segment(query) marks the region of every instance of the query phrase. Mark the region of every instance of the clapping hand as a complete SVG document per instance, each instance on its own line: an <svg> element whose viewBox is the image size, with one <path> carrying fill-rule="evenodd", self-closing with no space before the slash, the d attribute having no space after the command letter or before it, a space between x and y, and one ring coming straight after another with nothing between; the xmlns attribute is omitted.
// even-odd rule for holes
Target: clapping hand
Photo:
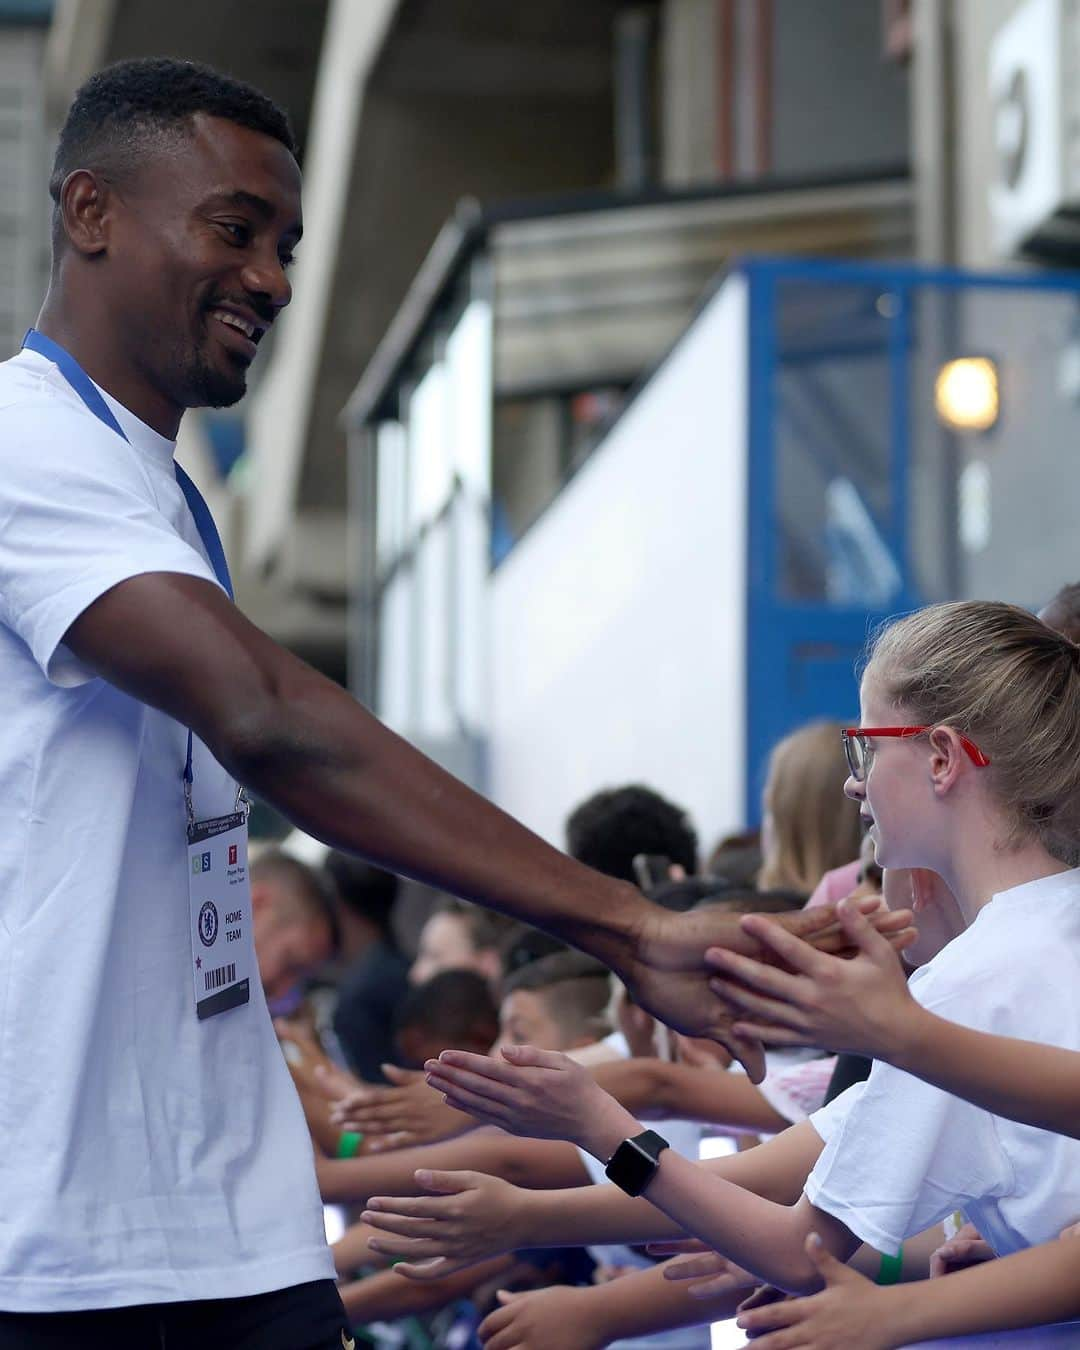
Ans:
<svg viewBox="0 0 1080 1350"><path fill-rule="evenodd" d="M504 1046L500 1058L449 1049L424 1066L430 1085L445 1096L448 1104L487 1123L497 1125L512 1134L571 1141L602 1159L608 1158L620 1141L641 1129L634 1117L601 1087L587 1070L561 1053L540 1050L527 1046Z"/></svg>
<svg viewBox="0 0 1080 1350"><path fill-rule="evenodd" d="M883 1297L892 1291L880 1289L863 1276L834 1258L816 1234L811 1234L806 1241L806 1252L824 1282L824 1289L818 1294L801 1298L784 1298L751 1308L748 1301L740 1310L737 1323L755 1343L755 1350L872 1350L893 1350L897 1343L890 1335L888 1317L883 1314Z"/></svg>
<svg viewBox="0 0 1080 1350"><path fill-rule="evenodd" d="M428 1085L422 1072L402 1069L392 1065L383 1065L383 1072L390 1082L389 1086L350 1083L341 1088L328 1080L324 1087L332 1099L329 1118L338 1128L361 1133L365 1138L365 1152L374 1153L428 1144L455 1137L475 1127L475 1120L448 1106Z"/></svg>
<svg viewBox="0 0 1080 1350"><path fill-rule="evenodd" d="M761 963L787 959L774 942L764 942L760 932L735 915L708 907L684 914L673 914L656 907L636 931L630 957L616 963L617 971L636 1002L678 1032L719 1041L743 1064L752 1082L759 1083L764 1075L764 1052L761 1040L735 1022L749 1020L710 984L706 952L728 950ZM837 922L830 906L786 914L771 922L768 928L790 936L793 950L809 943L823 952L849 952L853 944L849 933ZM872 897L855 903L869 911L869 923L901 950L915 938L910 911L888 912Z"/></svg>
<svg viewBox="0 0 1080 1350"><path fill-rule="evenodd" d="M368 1244L380 1256L398 1261L396 1272L418 1281L436 1280L484 1260L528 1245L527 1194L509 1183L477 1172L416 1171L416 1183L427 1195L407 1197L372 1197L360 1219L380 1234Z"/></svg>
<svg viewBox="0 0 1080 1350"><path fill-rule="evenodd" d="M765 916L744 916L742 928L773 953L786 969L762 963L723 947L708 951L707 959L720 974L711 983L715 993L741 1011L732 1028L737 1035L777 1046L812 1046L835 1051L847 1051L888 1059L900 1029L915 1008L896 952L850 899L837 906L838 920L857 955L848 961L816 950Z"/></svg>

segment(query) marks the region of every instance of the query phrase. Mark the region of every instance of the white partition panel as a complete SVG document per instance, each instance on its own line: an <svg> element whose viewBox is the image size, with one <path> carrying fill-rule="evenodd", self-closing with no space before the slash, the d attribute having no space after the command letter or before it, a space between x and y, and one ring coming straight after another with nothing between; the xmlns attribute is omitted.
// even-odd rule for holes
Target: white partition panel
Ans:
<svg viewBox="0 0 1080 1350"><path fill-rule="evenodd" d="M564 817L577 802L601 787L639 781L650 785L690 809L706 848L718 834L743 824L747 399L747 290L743 276L731 275L591 458L492 576L492 719L490 729L490 787L494 799L546 837L561 844Z"/></svg>

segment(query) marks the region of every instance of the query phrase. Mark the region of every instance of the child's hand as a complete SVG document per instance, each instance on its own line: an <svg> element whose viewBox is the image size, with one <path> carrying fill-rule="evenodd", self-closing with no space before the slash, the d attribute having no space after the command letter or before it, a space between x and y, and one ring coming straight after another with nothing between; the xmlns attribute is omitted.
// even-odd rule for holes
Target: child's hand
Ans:
<svg viewBox="0 0 1080 1350"><path fill-rule="evenodd" d="M381 1232L368 1245L383 1258L400 1259L396 1272L419 1281L437 1280L487 1258L529 1246L528 1193L502 1180L479 1173L418 1170L415 1175L417 1183L429 1195L397 1198L373 1197L361 1217L362 1222Z"/></svg>
<svg viewBox="0 0 1080 1350"><path fill-rule="evenodd" d="M674 1282L686 1282L686 1292L693 1298L706 1299L734 1292L740 1289L754 1289L759 1283L758 1278L717 1252L702 1246L701 1252L681 1256L665 1264L663 1268L664 1279Z"/></svg>
<svg viewBox="0 0 1080 1350"><path fill-rule="evenodd" d="M608 1158L623 1139L640 1132L639 1124L632 1115L600 1087L587 1070L563 1054L539 1050L528 1046L505 1046L501 1059L449 1049L425 1065L429 1084L444 1095L449 1105L516 1135L570 1140L602 1160Z"/></svg>
<svg viewBox="0 0 1080 1350"><path fill-rule="evenodd" d="M391 1085L351 1084L336 1092L332 1083L326 1085L327 1094L334 1100L330 1110L330 1120L341 1129L360 1132L365 1136L366 1151L373 1153L427 1144L454 1137L474 1127L472 1119L446 1105L428 1085L420 1071L405 1070L392 1065L384 1065L383 1070Z"/></svg>
<svg viewBox="0 0 1080 1350"><path fill-rule="evenodd" d="M553 1286L545 1289L515 1293L500 1290L498 1296L500 1307L482 1322L476 1333L486 1350L566 1350L571 1327L574 1350L598 1350L608 1342L601 1327L594 1325L595 1317L592 1313L595 1303L587 1287Z"/></svg>
<svg viewBox="0 0 1080 1350"><path fill-rule="evenodd" d="M809 1297L784 1300L740 1312L736 1322L755 1342L755 1350L776 1350L796 1346L801 1350L893 1350L897 1342L889 1337L889 1320L881 1305L888 1300L881 1297L895 1291L879 1289L867 1279L833 1257L814 1233L806 1242L806 1253L825 1282L824 1291Z"/></svg>
<svg viewBox="0 0 1080 1350"><path fill-rule="evenodd" d="M835 911L844 931L859 953L850 961L819 952L764 916L744 916L743 927L781 960L794 974L720 948L708 951L707 960L726 977L712 981L713 990L743 1011L735 1026L738 1034L774 1045L804 1045L889 1059L900 1031L917 1007L908 991L903 969L892 946L851 901L842 901Z"/></svg>
<svg viewBox="0 0 1080 1350"><path fill-rule="evenodd" d="M995 1259L996 1254L971 1223L966 1223L951 1238L936 1249L930 1257L929 1278L937 1278L968 1266Z"/></svg>

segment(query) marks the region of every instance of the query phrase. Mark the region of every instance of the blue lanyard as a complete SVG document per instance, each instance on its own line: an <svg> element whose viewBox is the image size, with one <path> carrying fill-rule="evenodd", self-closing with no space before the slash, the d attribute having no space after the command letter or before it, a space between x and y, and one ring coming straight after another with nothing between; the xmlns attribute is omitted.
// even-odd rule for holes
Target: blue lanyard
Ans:
<svg viewBox="0 0 1080 1350"><path fill-rule="evenodd" d="M129 439L94 383L71 354L32 327L24 337L23 348L34 351L54 363L90 412L125 441ZM184 496L216 577L231 599L234 595L230 574L220 536L208 506L195 484L179 464L173 461L176 480ZM189 729L186 760L183 777L189 789L192 782L193 738Z"/></svg>

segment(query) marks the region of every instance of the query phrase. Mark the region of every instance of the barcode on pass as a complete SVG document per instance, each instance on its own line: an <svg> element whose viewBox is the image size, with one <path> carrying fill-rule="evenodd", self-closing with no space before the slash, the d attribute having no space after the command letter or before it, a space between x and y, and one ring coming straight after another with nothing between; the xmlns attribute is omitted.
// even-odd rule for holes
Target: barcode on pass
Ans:
<svg viewBox="0 0 1080 1350"><path fill-rule="evenodd" d="M207 992L219 989L236 980L236 963L229 963L224 966L204 971L205 990Z"/></svg>

